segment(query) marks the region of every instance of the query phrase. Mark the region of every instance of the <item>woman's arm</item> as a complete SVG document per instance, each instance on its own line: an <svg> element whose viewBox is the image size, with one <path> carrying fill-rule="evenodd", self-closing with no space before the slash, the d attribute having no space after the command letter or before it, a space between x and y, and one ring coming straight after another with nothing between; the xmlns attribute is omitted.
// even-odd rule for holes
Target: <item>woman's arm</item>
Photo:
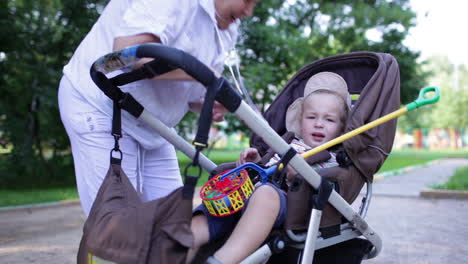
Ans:
<svg viewBox="0 0 468 264"><path fill-rule="evenodd" d="M139 44L146 43L161 43L160 38L152 34L147 33L143 33L138 35L119 37L115 38L113 45L113 50L120 50L132 46ZM163 74L153 78L155 80L165 80L186 81L193 81L194 79L189 75L180 69L176 69L176 70ZM140 67L144 64L154 59L151 58L141 58L135 65L136 68Z"/></svg>
<svg viewBox="0 0 468 264"><path fill-rule="evenodd" d="M139 44L146 43L161 43L161 39L152 34L146 33L136 35L132 36L118 37L114 39L113 50L120 50L132 46ZM172 71L158 76L153 78L153 80L162 80L185 81L195 81L192 77L180 69L177 69ZM227 111L222 105L217 102L215 102L213 109L213 121L219 122L224 120L224 116ZM201 109L203 102L201 101L199 102L190 102L190 110L199 113ZM141 58L135 65L136 68L140 67L144 64L154 59L151 58ZM217 72L210 68L214 72L215 76L219 78L221 75Z"/></svg>

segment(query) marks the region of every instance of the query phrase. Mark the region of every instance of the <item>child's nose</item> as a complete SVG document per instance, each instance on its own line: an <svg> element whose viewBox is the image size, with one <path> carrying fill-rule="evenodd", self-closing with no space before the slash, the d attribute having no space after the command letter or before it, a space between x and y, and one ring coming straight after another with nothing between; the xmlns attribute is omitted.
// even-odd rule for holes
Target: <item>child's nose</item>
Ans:
<svg viewBox="0 0 468 264"><path fill-rule="evenodd" d="M317 119L315 123L315 126L318 127L323 127L323 120L319 119Z"/></svg>

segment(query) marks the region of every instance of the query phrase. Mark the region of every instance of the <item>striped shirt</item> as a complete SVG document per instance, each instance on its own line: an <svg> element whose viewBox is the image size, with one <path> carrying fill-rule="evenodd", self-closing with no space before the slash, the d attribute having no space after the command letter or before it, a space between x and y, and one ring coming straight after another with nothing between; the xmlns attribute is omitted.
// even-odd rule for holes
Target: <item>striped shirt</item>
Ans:
<svg viewBox="0 0 468 264"><path fill-rule="evenodd" d="M331 156L332 157L328 160L324 162L316 163L311 166L313 169L326 168L337 166L338 166L338 164L336 160L336 154L332 152L329 152ZM311 149L312 148L305 144L302 140L294 139L293 140L290 144L290 145L298 154L302 154L307 151ZM279 155L275 154L269 161L265 166L269 167L277 163L281 159Z"/></svg>

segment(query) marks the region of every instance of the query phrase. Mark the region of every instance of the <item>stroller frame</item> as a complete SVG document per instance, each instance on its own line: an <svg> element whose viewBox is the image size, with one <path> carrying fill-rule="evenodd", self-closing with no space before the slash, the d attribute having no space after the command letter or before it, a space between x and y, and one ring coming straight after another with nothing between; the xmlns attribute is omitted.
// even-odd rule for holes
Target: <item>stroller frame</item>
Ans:
<svg viewBox="0 0 468 264"><path fill-rule="evenodd" d="M96 74L105 74L131 65L141 58L146 57L154 58L154 63L146 63L143 68L149 69L149 74L140 79L153 77L175 69L180 68L209 89L223 76L217 79L208 67L190 55L176 49L157 44L142 44L111 53L100 58L92 65L91 72L93 79L100 89L111 98L111 94ZM372 192L372 183L367 180L367 191L358 213L334 190L326 198L331 205L338 210L349 223L340 226L342 233L337 236L326 239L318 237L321 214L321 210L314 208L309 223L309 228L306 236L288 232L291 239L297 241L305 241L302 263L311 263L316 249L322 248L361 236L365 237L374 246L365 258L372 258L377 256L382 248L382 241L380 237L364 219L369 205ZM239 118L255 133L261 137L268 146L281 155L286 153L291 148L263 118L246 103L241 98L228 83L224 81L216 99ZM124 105L122 107L140 120L144 122L191 159L195 158L196 149L172 129L168 127L147 111L140 105L141 109L136 112L133 106L128 107ZM289 163L314 189L319 189L323 178L316 173L300 155L295 154ZM272 253L269 245L264 245L241 263L264 263ZM199 157L199 166L211 173L217 165L200 152ZM139 79L130 78L119 82L119 86Z"/></svg>

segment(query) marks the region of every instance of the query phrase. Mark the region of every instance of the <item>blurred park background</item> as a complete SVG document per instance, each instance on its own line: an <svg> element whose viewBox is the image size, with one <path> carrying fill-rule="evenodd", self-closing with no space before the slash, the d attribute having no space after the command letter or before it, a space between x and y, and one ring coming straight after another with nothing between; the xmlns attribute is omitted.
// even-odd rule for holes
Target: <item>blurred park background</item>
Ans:
<svg viewBox="0 0 468 264"><path fill-rule="evenodd" d="M441 87L442 95L440 102L433 106L420 109L399 118L394 150L380 171L390 170L447 157L468 157L468 62L465 51L452 48L467 44L462 28L464 17L455 15L466 9L458 6L466 1L449 0L443 1L446 11L431 5L441 1L395 0L340 0L332 1L284 0L261 0L252 18L242 22L238 47L242 60L241 70L252 98L263 113L291 76L305 65L323 57L356 51L369 51L390 53L399 61L401 78L401 104L405 105L416 98L420 89L428 85ZM58 112L57 91L62 69L81 40L89 30L108 1L92 0L0 0L0 30L2 37L0 48L0 200L1 206L77 198L70 146ZM248 146L249 130L231 115L226 121L212 127L211 147L206 153L217 163L234 161L242 148ZM196 125L196 116L189 113L176 129L190 141ZM436 22L427 23L432 18L437 18L441 11L449 13L440 22L451 22L440 28ZM423 25L433 34L432 38L415 38ZM189 161L181 154L181 167ZM442 49L435 47L436 42L444 44Z"/></svg>

